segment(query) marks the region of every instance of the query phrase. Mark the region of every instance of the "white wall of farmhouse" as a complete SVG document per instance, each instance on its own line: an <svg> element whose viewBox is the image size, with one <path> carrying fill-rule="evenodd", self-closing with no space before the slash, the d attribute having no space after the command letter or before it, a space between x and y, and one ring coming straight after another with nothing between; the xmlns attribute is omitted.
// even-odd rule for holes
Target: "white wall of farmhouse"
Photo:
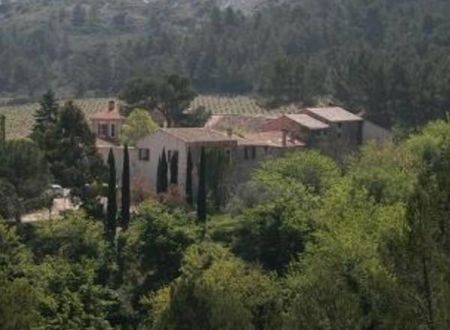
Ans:
<svg viewBox="0 0 450 330"><path fill-rule="evenodd" d="M120 187L121 181L123 170L123 166L124 150L123 146L113 146L112 149L114 155L115 161L116 173L117 183ZM137 153L135 148L129 146L130 168L130 174L132 177L134 172L135 174L137 164L135 160L137 157ZM106 146L102 147L97 145L97 151L102 158L105 164L108 164L108 157L111 146Z"/></svg>
<svg viewBox="0 0 450 330"><path fill-rule="evenodd" d="M156 186L158 161L162 154L164 147L165 149L167 158L169 154L173 155L176 150L178 153L178 185L180 194L184 194L185 189L187 162L187 153L188 147L185 141L162 131L159 131L136 142L136 159L132 160L135 162L133 177L135 181L139 181L153 192L156 192ZM144 150L149 150L149 159L147 160L140 159L139 155L140 151L141 149L141 154L145 153ZM170 161L168 158L169 171L168 177L170 181Z"/></svg>

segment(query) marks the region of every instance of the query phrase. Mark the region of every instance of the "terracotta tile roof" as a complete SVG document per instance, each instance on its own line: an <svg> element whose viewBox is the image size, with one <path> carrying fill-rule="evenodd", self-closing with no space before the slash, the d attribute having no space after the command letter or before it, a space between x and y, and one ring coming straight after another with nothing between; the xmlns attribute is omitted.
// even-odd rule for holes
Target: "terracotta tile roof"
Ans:
<svg viewBox="0 0 450 330"><path fill-rule="evenodd" d="M112 111L107 108L104 110L96 113L90 116L90 119L97 120L117 120L124 121L126 118L120 114L120 113L118 109L114 103L112 106Z"/></svg>
<svg viewBox="0 0 450 330"><path fill-rule="evenodd" d="M360 121L364 120L360 117L340 107L325 107L321 108L305 108L304 113L310 114L328 121L329 122L337 122L356 121Z"/></svg>
<svg viewBox="0 0 450 330"><path fill-rule="evenodd" d="M329 125L306 114L286 114L285 117L286 117L302 126L306 127L311 130L320 130L329 128Z"/></svg>
<svg viewBox="0 0 450 330"><path fill-rule="evenodd" d="M117 145L109 141L103 139L97 138L96 139L95 145L97 149L106 148L112 148L117 147Z"/></svg>
<svg viewBox="0 0 450 330"><path fill-rule="evenodd" d="M258 146L279 147L283 147L283 132L279 131L267 131L269 132L264 132L249 134L244 137L246 138L238 139L238 145L243 146ZM307 145L299 140L294 140L288 137L286 142L287 142L286 147L303 147Z"/></svg>
<svg viewBox="0 0 450 330"><path fill-rule="evenodd" d="M205 125L205 127L224 132L229 128L238 129L248 132L255 132L259 131L261 127L271 120L277 118L277 116L259 115L261 116L239 115L212 115L208 121Z"/></svg>
<svg viewBox="0 0 450 330"><path fill-rule="evenodd" d="M198 128L195 127L191 128L164 128L160 130L174 136L184 141L193 143L198 142L225 142L236 141L235 138L231 139L225 134L221 132L207 128Z"/></svg>

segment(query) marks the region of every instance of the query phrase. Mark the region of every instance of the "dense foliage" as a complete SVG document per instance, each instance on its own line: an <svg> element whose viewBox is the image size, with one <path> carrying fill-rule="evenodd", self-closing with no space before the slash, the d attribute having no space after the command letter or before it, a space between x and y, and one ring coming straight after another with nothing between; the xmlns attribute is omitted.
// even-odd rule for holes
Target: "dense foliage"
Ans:
<svg viewBox="0 0 450 330"><path fill-rule="evenodd" d="M120 134L120 139L122 143L126 143L130 145L135 145L138 140L142 138L155 132L159 127L153 120L149 113L143 109L136 109L131 112L122 126Z"/></svg>
<svg viewBox="0 0 450 330"><path fill-rule="evenodd" d="M63 219L28 225L0 224L0 322L5 329L114 329L324 329L447 329L450 325L448 310L450 262L448 230L449 220L450 123L442 121L430 123L420 134L415 134L400 143L368 144L352 160L341 166L317 152L292 153L262 164L250 180L231 201L243 200L230 214L209 213L206 223L199 223L195 213L174 206L148 201L134 209L127 230L119 230L113 245L110 237L105 238L103 224L80 213L69 214Z"/></svg>
<svg viewBox="0 0 450 330"><path fill-rule="evenodd" d="M332 100L356 111L365 111L371 119L384 124L410 128L420 127L426 120L442 118L449 107L449 26L446 19L450 12L450 5L447 1L435 0L392 1L386 0L351 0L260 1L266 4L253 12L244 14L232 9L220 10L211 5L212 1L185 1L178 6L172 6L170 2L158 1L147 4L135 1L131 7L128 0L117 0L110 4L60 1L35 1L26 4L5 2L0 7L0 66L0 92L37 95L50 85L56 86L68 95L108 94L122 90L125 82L135 77L146 77L152 74L181 74L192 80L195 88L200 92L241 93L256 92L276 102L297 101L308 104ZM171 92L158 82L148 81L149 85L164 93ZM186 9L186 3L191 4L192 9Z"/></svg>
<svg viewBox="0 0 450 330"><path fill-rule="evenodd" d="M0 145L0 216L7 219L13 219L20 220L21 216L24 212L32 210L38 207L46 206L48 197L46 193L50 180L50 174L47 162L44 154L35 143L25 140L15 140L11 141L7 141Z"/></svg>

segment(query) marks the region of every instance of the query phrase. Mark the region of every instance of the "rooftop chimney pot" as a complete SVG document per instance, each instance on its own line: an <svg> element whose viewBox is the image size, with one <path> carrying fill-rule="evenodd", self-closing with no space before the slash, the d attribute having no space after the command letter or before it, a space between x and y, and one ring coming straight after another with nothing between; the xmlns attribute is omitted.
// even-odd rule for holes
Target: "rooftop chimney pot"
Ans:
<svg viewBox="0 0 450 330"><path fill-rule="evenodd" d="M112 111L115 110L115 101L112 100L108 102L108 111Z"/></svg>

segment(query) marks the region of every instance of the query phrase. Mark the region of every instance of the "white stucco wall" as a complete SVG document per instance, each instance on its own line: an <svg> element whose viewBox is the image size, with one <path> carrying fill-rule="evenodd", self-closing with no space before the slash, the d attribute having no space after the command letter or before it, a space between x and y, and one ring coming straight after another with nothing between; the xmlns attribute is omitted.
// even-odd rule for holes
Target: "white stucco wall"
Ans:
<svg viewBox="0 0 450 330"><path fill-rule="evenodd" d="M115 146L112 148L115 160L116 172L117 182L120 187L121 181L123 169L123 162L124 150L123 146ZM133 177L133 175L136 171L137 164L135 160L137 157L137 153L135 148L129 146L130 168L130 176ZM97 151L101 156L105 164L107 164L109 152L112 147L97 147Z"/></svg>
<svg viewBox="0 0 450 330"><path fill-rule="evenodd" d="M152 192L156 192L156 183L158 162L159 158L162 154L164 148L166 149L166 158L169 150L174 151L178 151L179 156L178 161L178 185L180 194L184 194L185 190L186 175L187 157L187 146L185 142L169 134L159 131L136 142L136 149L134 163L135 161L134 171L132 175L134 179L143 180L146 187L150 188ZM150 149L150 157L149 161L139 161L139 149ZM169 173L168 177L170 181L170 161L168 159Z"/></svg>

